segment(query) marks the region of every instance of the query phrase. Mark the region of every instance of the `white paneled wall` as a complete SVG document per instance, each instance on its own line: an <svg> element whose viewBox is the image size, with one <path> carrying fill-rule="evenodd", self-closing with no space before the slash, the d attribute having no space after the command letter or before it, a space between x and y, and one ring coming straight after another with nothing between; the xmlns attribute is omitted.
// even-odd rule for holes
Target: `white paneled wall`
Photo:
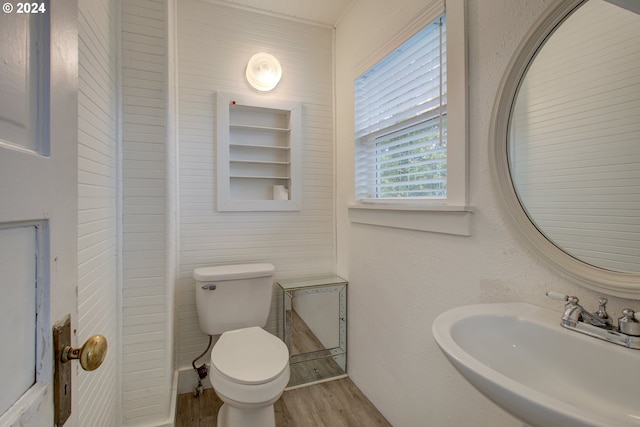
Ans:
<svg viewBox="0 0 640 427"><path fill-rule="evenodd" d="M117 332L118 324L117 297L117 150L118 127L117 72L117 32L119 28L117 0L80 0L78 5L79 31L78 156L78 324L78 343L82 343L93 334L105 334L110 346L107 357L100 369L90 373L80 370L78 388L79 426L119 426L117 404Z"/></svg>
<svg viewBox="0 0 640 427"><path fill-rule="evenodd" d="M166 279L167 205L166 193L167 155L166 99L167 95L166 22L165 1L139 0L122 0L122 26L123 166L123 279L122 302L122 374L123 424L135 425L157 423L168 418L170 412L173 362L173 342L170 324L173 318L172 293Z"/></svg>
<svg viewBox="0 0 640 427"><path fill-rule="evenodd" d="M180 367L190 366L192 360L206 348L208 338L200 331L195 307L193 269L202 266L230 263L271 262L276 266L276 277L285 277L333 272L335 255L333 137L332 67L332 28L315 26L195 0L181 0L178 4L178 68L180 201L180 257L178 294L179 314L178 354ZM282 64L283 76L279 86L272 92L258 95L267 99L285 99L302 103L303 198L301 212L220 212L216 211L215 128L215 92L257 95L247 85L243 76L246 64L251 56L262 50L276 56ZM277 299L275 294L272 317L267 329L275 331L274 313Z"/></svg>

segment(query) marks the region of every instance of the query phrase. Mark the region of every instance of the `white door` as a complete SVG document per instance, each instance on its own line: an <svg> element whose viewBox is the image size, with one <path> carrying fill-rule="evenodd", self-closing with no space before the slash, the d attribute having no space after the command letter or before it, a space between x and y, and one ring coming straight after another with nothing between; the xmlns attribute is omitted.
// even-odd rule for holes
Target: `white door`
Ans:
<svg viewBox="0 0 640 427"><path fill-rule="evenodd" d="M76 327L77 313L76 279L77 273L77 23L77 2L68 0L21 3L11 1L3 2L3 10L0 14L0 341L0 426L53 426L53 379L52 325L67 314L71 315L71 331ZM76 427L77 407L65 426ZM71 379L74 385L77 367L73 365ZM77 345L72 334L72 343Z"/></svg>

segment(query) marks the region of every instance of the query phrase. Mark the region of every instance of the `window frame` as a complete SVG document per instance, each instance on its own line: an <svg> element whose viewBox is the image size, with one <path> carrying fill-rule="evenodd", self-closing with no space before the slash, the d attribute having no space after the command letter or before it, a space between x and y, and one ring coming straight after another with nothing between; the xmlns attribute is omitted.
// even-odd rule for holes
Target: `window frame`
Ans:
<svg viewBox="0 0 640 427"><path fill-rule="evenodd" d="M414 203L429 201L438 202L446 199L446 145L446 33L446 15L442 9L442 13L379 62L355 80L355 100L356 200L374 202L380 200L408 200Z"/></svg>
<svg viewBox="0 0 640 427"><path fill-rule="evenodd" d="M446 17L447 65L447 198L435 200L389 199L359 199L349 205L350 222L390 227L468 236L471 235L470 216L473 210L468 203L469 178L468 173L468 108L466 6L466 0L447 0L445 8ZM363 64L356 76L362 75L418 32L442 15L442 6L439 4L427 9L421 14L398 35ZM355 174L353 184L355 189Z"/></svg>

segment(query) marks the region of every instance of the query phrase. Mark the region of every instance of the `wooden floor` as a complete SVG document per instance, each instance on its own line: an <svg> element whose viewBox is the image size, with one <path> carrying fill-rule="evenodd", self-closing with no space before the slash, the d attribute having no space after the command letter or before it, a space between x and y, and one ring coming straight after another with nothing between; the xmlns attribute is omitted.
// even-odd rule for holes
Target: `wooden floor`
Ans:
<svg viewBox="0 0 640 427"><path fill-rule="evenodd" d="M357 427L392 426L386 420L353 383L349 378L345 378L286 391L283 395L275 404L276 427ZM217 413L222 403L212 389L206 389L202 396L195 398L192 393L179 395L178 400L176 427L216 427Z"/></svg>

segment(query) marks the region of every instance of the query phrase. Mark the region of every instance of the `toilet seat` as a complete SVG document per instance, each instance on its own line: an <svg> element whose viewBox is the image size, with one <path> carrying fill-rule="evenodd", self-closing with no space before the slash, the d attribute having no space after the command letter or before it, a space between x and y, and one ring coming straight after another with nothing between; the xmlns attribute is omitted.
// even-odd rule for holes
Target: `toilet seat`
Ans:
<svg viewBox="0 0 640 427"><path fill-rule="evenodd" d="M212 350L211 357L211 366L222 376L231 381L242 384L264 384L281 375L288 366L289 355L287 346L278 338L259 327L251 327L226 332L222 334Z"/></svg>

